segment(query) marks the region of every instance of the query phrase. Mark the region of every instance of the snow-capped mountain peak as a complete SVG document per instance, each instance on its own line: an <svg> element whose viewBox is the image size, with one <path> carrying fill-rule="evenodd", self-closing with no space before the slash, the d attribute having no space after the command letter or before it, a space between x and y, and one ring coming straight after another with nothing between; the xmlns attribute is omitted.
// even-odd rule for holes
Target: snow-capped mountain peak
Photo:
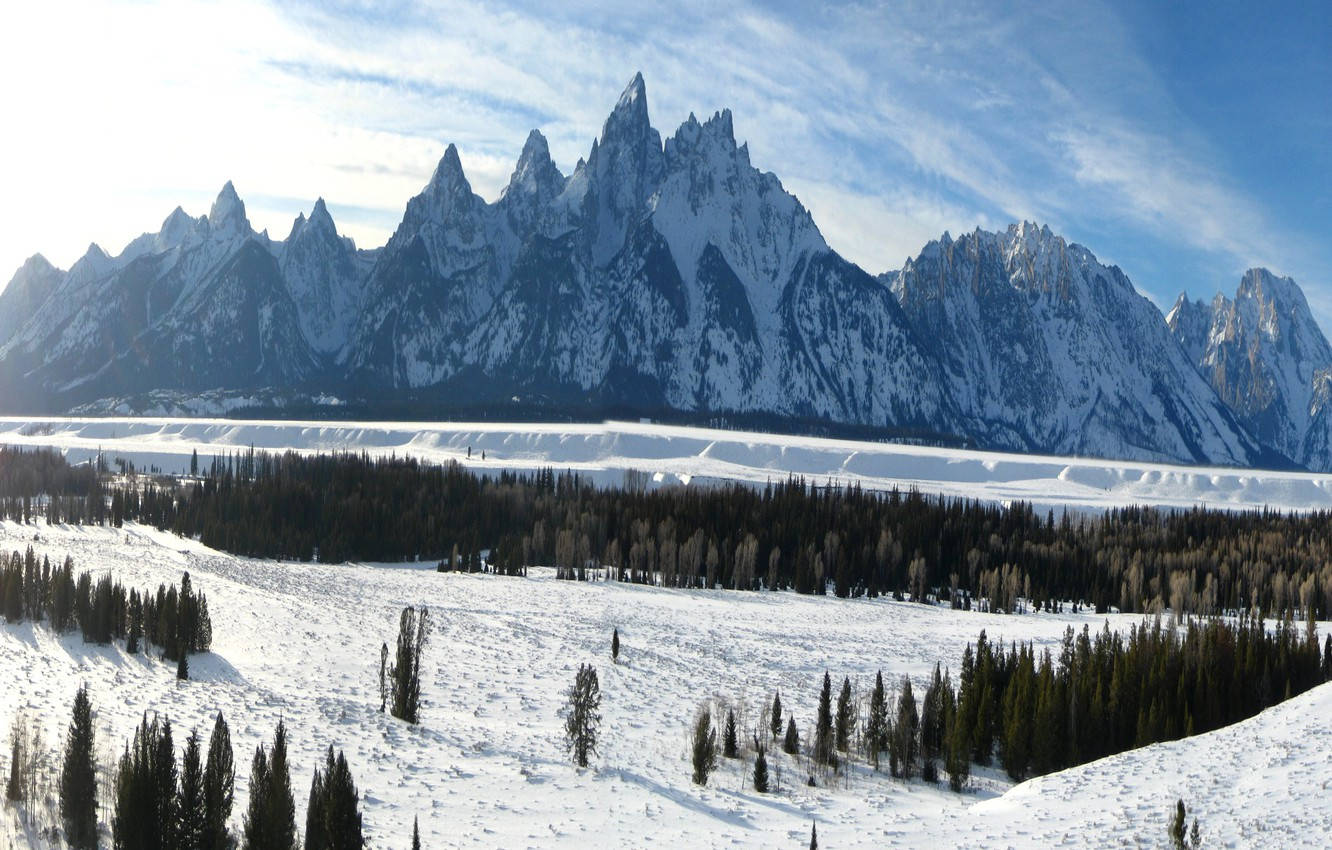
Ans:
<svg viewBox="0 0 1332 850"><path fill-rule="evenodd" d="M284 242L254 236L233 184L225 184L206 218L174 210L157 233L140 236L114 260L95 248L65 273L31 262L0 299L0 389L55 407L160 390L193 392L309 382L341 395L447 406L534 401L558 410L667 409L854 423L993 448L1236 464L1259 463L1272 456L1195 369L1215 332L1181 348L1154 306L1135 291L1125 275L1039 224L1023 221L995 233L942 234L894 273L874 278L830 250L808 211L774 174L754 167L727 108L688 117L666 140L650 123L645 82L637 73L615 102L585 158L565 178L540 131L529 132L504 192L491 204L475 193L451 144L383 249L366 253L341 236L323 198L295 219ZM1323 367L1297 286L1255 270L1242 285L1238 304L1216 301L1211 314L1235 310L1228 323L1196 322L1234 338L1271 340L1260 352L1311 352L1300 361ZM1332 404L1332 371L1313 398L1283 394L1312 416ZM1207 310L1184 301L1171 316Z"/></svg>
<svg viewBox="0 0 1332 850"><path fill-rule="evenodd" d="M208 218L210 230L215 236L228 237L247 235L251 234L251 227L246 215L244 203L239 197L231 181L227 181L222 188L212 206Z"/></svg>
<svg viewBox="0 0 1332 850"><path fill-rule="evenodd" d="M519 194L536 197L544 201L554 197L563 189L565 179L551 158L546 138L534 128L529 134L509 182L500 196L505 199L512 195Z"/></svg>

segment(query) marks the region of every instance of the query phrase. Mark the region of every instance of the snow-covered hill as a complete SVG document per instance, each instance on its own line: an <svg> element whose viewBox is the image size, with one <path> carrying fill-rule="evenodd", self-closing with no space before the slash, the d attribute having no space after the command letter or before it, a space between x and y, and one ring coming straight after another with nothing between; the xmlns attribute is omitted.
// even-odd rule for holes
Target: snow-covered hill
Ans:
<svg viewBox="0 0 1332 850"><path fill-rule="evenodd" d="M1050 847L1162 846L1171 804L1181 796L1200 817L1207 847L1325 847L1332 828L1325 787L1332 778L1332 691L1327 685L1242 724L1187 741L1149 747L1017 786L985 773L965 795L858 770L836 787L808 788L799 767L781 754L771 760L781 790L762 796L747 788L745 763L725 761L705 790L691 785L685 736L693 713L704 700L734 703L741 729L751 728L775 688L807 734L823 672L849 676L862 697L880 668L891 683L907 673L920 685L937 660L957 671L963 647L983 628L997 641L1024 640L1055 648L1066 626L1125 629L1137 618L1083 614L1001 616L880 600L844 600L779 593L677 591L622 584L561 582L539 569L526 579L435 573L428 564L321 566L234 558L144 527L82 528L0 524L0 549L32 546L139 587L177 580L184 569L207 596L214 626L213 653L191 660L192 681L177 682L171 665L28 625L0 625L0 729L20 710L39 721L49 745L59 741L78 684L90 686L100 753L113 758L146 709L169 714L179 743L190 728L206 729L219 709L228 717L237 758L237 823L248 792L250 751L270 738L279 716L288 726L297 810L303 813L311 772L328 744L344 750L359 788L370 846L407 847L414 816L426 847L804 847L813 821L824 847ZM400 607L428 604L436 621L424 662L422 726L412 729L378 712L377 677L379 643L392 640ZM601 747L591 770L577 771L563 754L559 707L580 663L596 664L603 694ZM622 636L621 664L609 663L611 628ZM0 830L15 828L7 808L0 815ZM15 840L0 831L0 848Z"/></svg>
<svg viewBox="0 0 1332 850"><path fill-rule="evenodd" d="M483 473L508 469L528 472L548 466L577 470L604 486L622 484L626 470L644 471L661 485L738 481L760 485L796 474L818 483L858 484L868 489L915 488L924 492L1005 502L1023 500L1044 508L1099 509L1134 504L1174 507L1207 506L1226 509L1332 510L1332 474L1251 470L974 451L625 422L594 424L321 422L161 418L0 418L0 444L55 447L77 463L103 453L173 473L187 470L192 451L203 457L255 448L273 451L332 452L345 450L414 456L432 462L458 461Z"/></svg>

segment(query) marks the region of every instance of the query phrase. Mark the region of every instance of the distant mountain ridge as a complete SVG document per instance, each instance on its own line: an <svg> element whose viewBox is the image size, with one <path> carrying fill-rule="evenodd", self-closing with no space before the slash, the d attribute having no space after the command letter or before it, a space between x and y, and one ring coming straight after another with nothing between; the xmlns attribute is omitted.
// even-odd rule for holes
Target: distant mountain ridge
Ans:
<svg viewBox="0 0 1332 850"><path fill-rule="evenodd" d="M736 143L730 111L686 120L665 142L649 121L645 83L635 75L584 158L565 176L554 163L543 135L533 129L501 196L489 204L472 190L452 144L384 248L366 251L339 234L322 198L279 242L253 230L230 182L205 218L174 210L156 233L142 235L112 258L95 245L66 272L37 256L23 265L0 296L0 384L5 412L134 411L167 397L336 397L406 413L520 404L529 410L677 411L702 418L722 414L840 423L997 449L1245 466L1301 463L1332 467L1319 399L1332 393L1332 378L1294 381L1303 388L1263 401L1208 371L1208 335L1217 318L1197 305L1175 308L1170 325L1117 268L1100 265L1089 251L1030 223L931 242L900 271L874 278L829 248L807 210L773 175L752 166L747 146ZM1302 344L1293 375L1332 367L1325 340ZM1284 376L1287 352L1278 346L1263 356ZM1292 426L1268 429L1263 422L1288 415Z"/></svg>

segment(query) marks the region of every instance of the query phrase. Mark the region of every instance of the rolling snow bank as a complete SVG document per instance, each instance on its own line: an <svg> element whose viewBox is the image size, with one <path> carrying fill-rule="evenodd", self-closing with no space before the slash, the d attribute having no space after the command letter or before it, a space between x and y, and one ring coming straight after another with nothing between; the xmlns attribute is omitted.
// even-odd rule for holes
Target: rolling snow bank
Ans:
<svg viewBox="0 0 1332 850"><path fill-rule="evenodd" d="M312 452L363 451L376 455L407 455L434 462L456 460L481 472L506 470L528 471L547 466L577 470L601 484L621 484L629 470L645 471L657 485L736 481L759 484L797 474L817 483L858 484L869 489L916 488L924 492L1005 502L1024 500L1043 508L1101 509L1138 503L1166 507L1263 508L1300 511L1332 509L1332 475L1011 454L621 422L593 424L403 423L319 422L149 418L0 418L0 444L56 447L77 463L100 451L170 472L186 471L191 453L197 451L205 464L215 454L247 449Z"/></svg>
<svg viewBox="0 0 1332 850"><path fill-rule="evenodd" d="M865 699L880 668L891 688L907 673L920 691L936 660L958 671L962 649L983 627L996 642L1031 640L1054 651L1066 626L1125 629L1139 618L1082 614L1002 616L890 601L722 591L682 591L623 584L558 582L547 569L522 578L437 573L423 565L317 565L241 559L139 525L115 529L0 523L2 550L31 546L54 559L70 552L79 568L105 570L136 588L177 580L184 569L208 599L214 625L213 652L191 658L191 682L178 682L172 665L26 624L0 625L0 735L19 709L39 722L50 751L62 740L75 690L86 682L94 704L98 754L109 764L148 709L169 714L179 748L191 728L207 731L218 709L229 719L237 769L235 827L247 802L251 754L283 717L289 729L293 789L301 825L312 772L328 744L345 751L361 796L367 840L374 847L409 847L413 818L418 816L425 848L807 847L811 821L816 821L822 847L1161 847L1176 796L1200 815L1206 847L1326 847L1332 827L1325 789L1332 780L1332 689L1326 685L1246 722L1198 738L1137 750L1011 788L995 769L982 772L965 795L856 768L844 782L810 789L798 764L779 752L770 753L770 772L779 792L761 796L748 786L749 761L723 760L705 789L692 785L686 735L698 705L718 698L734 702L743 739L776 688L808 740L823 672L851 678L858 701ZM407 604L428 604L435 622L424 660L421 726L409 727L378 711L379 644L394 640L399 609ZM575 770L564 751L560 709L580 663L597 666L603 699L600 743L590 770ZM12 809L0 809L0 847L43 846L16 833ZM622 636L621 662L609 662L611 628Z"/></svg>

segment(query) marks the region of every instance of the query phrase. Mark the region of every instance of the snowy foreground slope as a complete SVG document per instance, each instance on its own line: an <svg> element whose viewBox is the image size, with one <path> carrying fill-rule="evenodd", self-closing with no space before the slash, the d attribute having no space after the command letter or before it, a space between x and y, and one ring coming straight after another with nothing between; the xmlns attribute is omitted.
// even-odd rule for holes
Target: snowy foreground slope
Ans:
<svg viewBox="0 0 1332 850"><path fill-rule="evenodd" d="M1100 509L1131 504L1185 507L1196 505L1236 509L1270 507L1282 510L1332 509L1332 475L1015 454L623 422L597 424L320 422L161 418L8 418L0 418L0 444L53 447L66 452L72 462L85 461L100 451L169 472L185 470L194 451L206 462L212 455L253 448L274 451L366 451L372 454L409 455L432 462L460 461L482 473L547 467L578 470L601 484L621 484L628 469L648 472L659 485L729 480L760 484L797 474L817 483L833 482L883 490L893 487L1005 502L1024 499L1040 508L1067 506L1080 509Z"/></svg>
<svg viewBox="0 0 1332 850"><path fill-rule="evenodd" d="M248 792L249 756L282 716L289 725L294 788L301 819L313 766L327 744L345 750L362 797L368 839L373 847L408 847L413 816L419 817L425 847L806 847L810 822L817 820L821 847L1157 847L1163 844L1169 805L1180 795L1200 817L1207 846L1264 847L1327 846L1332 826L1324 789L1332 777L1332 688L1325 686L1242 724L1193 739L1131 752L1012 788L988 773L965 795L858 771L837 788L808 788L785 755L772 759L782 789L767 796L746 789L745 765L726 761L705 790L691 785L684 734L699 703L719 697L737 703L741 729L753 727L760 706L777 687L807 736L822 672L850 676L860 697L879 668L894 683L904 672L921 682L937 659L956 671L964 645L985 627L992 638L1055 645L1066 626L1100 628L1108 619L1087 614L999 616L886 601L803 597L793 594L675 591L619 584L558 582L543 570L526 579L434 573L424 565L303 565L241 559L145 528L89 529L0 524L0 546L7 550L32 544L44 555L72 554L81 568L108 569L127 585L154 586L187 570L210 601L215 651L191 660L192 682L178 683L168 665L27 625L0 626L0 728L20 709L40 719L48 744L60 739L78 683L87 682L95 705L99 753L117 753L145 709L169 712L179 745L190 727L206 728L218 708L227 714L237 755L237 823ZM393 639L398 609L405 604L428 604L436 618L423 677L423 725L414 729L377 712L378 644ZM563 754L559 708L580 662L597 665L603 694L602 746L591 770L577 771ZM622 664L611 665L607 650L613 626L623 638ZM1124 630L1135 618L1114 616L1110 627ZM0 848L16 840L0 832Z"/></svg>

